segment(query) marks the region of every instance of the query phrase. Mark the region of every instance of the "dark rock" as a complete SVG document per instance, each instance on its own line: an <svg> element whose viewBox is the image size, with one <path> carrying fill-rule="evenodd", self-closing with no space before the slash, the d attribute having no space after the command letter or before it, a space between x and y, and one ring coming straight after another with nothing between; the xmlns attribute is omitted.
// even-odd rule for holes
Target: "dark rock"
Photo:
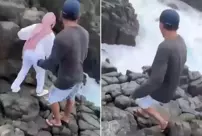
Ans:
<svg viewBox="0 0 202 136"><path fill-rule="evenodd" d="M0 40L0 57L1 61L3 59L7 59L9 55L10 52L9 52L12 46L14 46L13 43L15 42L17 35L17 33L19 30L20 29L18 25L12 22L6 21L0 21L0 31L1 35ZM3 76L2 74L6 74L5 73L0 74ZM1 70L0 72L1 73Z"/></svg>
<svg viewBox="0 0 202 136"><path fill-rule="evenodd" d="M39 136L52 136L50 132L46 131L38 131L40 132L36 135Z"/></svg>
<svg viewBox="0 0 202 136"><path fill-rule="evenodd" d="M19 24L20 20L20 16L24 11L26 6L24 2L24 0L15 1L13 0L11 1L1 1L0 4L0 14L1 20L6 21L11 21L17 23L15 24ZM13 10L8 10L8 9L12 9Z"/></svg>
<svg viewBox="0 0 202 136"><path fill-rule="evenodd" d="M25 10L24 14L23 14L20 22L21 22L20 26L23 28L24 27L31 25L31 24L40 23L42 18L45 14L44 12L40 11L39 11L36 9L27 9L29 10Z"/></svg>
<svg viewBox="0 0 202 136"><path fill-rule="evenodd" d="M121 95L115 98L115 106L121 109L124 109L131 106L131 100L129 99L130 98L123 95Z"/></svg>
<svg viewBox="0 0 202 136"><path fill-rule="evenodd" d="M181 120L182 119L183 121L190 122L192 120L196 119L196 116L192 114L188 113L184 113L179 116Z"/></svg>
<svg viewBox="0 0 202 136"><path fill-rule="evenodd" d="M6 116L12 119L17 119L21 118L22 120L29 121L34 119L39 113L39 104L37 100L33 97L30 96L22 97L18 94L15 94L12 93L8 94L1 94L0 97L0 102L1 102Z"/></svg>
<svg viewBox="0 0 202 136"><path fill-rule="evenodd" d="M109 84L115 84L119 83L119 81L117 77L112 77L102 76L103 81L104 80Z"/></svg>
<svg viewBox="0 0 202 136"><path fill-rule="evenodd" d="M10 85L7 81L3 80L0 79L0 94L4 93L9 92L10 89L11 91L10 86Z"/></svg>
<svg viewBox="0 0 202 136"><path fill-rule="evenodd" d="M105 86L109 84L104 80L102 78L101 84L102 82L102 86Z"/></svg>
<svg viewBox="0 0 202 136"><path fill-rule="evenodd" d="M183 85L190 83L189 82L188 76L181 76L180 79L180 86Z"/></svg>
<svg viewBox="0 0 202 136"><path fill-rule="evenodd" d="M192 131L192 135L190 136L201 136L202 134L202 129L200 129L202 128L198 129L194 131Z"/></svg>
<svg viewBox="0 0 202 136"><path fill-rule="evenodd" d="M169 130L169 135L167 136L191 136L191 128L189 124L190 123L179 121L175 121L174 123L174 121L170 123L169 126L170 130L169 128L170 132Z"/></svg>
<svg viewBox="0 0 202 136"><path fill-rule="evenodd" d="M109 94L114 98L119 95L121 95L121 86L118 84L114 84L112 85L106 86L102 88L102 91L106 93L104 94Z"/></svg>
<svg viewBox="0 0 202 136"><path fill-rule="evenodd" d="M117 44L132 45L132 46L136 44L135 39L136 35L137 36L139 28L139 24L137 20L137 16L132 6L129 2L124 0L118 1L119 0L113 1L105 0L103 1L102 2L102 43L113 44Z"/></svg>
<svg viewBox="0 0 202 136"><path fill-rule="evenodd" d="M179 87L178 87L176 91L175 95L173 99L175 100L179 98L187 98L188 97L185 92L184 90Z"/></svg>
<svg viewBox="0 0 202 136"><path fill-rule="evenodd" d="M102 65L102 71L103 75L104 73L117 72L117 68L116 68L110 64L106 62L103 62Z"/></svg>
<svg viewBox="0 0 202 136"><path fill-rule="evenodd" d="M134 81L140 78L148 78L148 76L144 74L131 72L127 71L126 75L128 76L129 80L133 80Z"/></svg>
<svg viewBox="0 0 202 136"><path fill-rule="evenodd" d="M195 71L191 72L189 72L189 80L192 81L198 80L198 79L202 77L202 75L199 73L201 72Z"/></svg>
<svg viewBox="0 0 202 136"><path fill-rule="evenodd" d="M127 96L129 96L133 94L135 90L139 87L139 83L138 85L135 81L130 81L132 82L129 82L121 84L121 89L123 94Z"/></svg>
<svg viewBox="0 0 202 136"><path fill-rule="evenodd" d="M194 96L201 95L202 93L201 94L202 90L201 92L202 88L201 90L202 86L202 78L199 79L191 82L188 88L188 92L194 97Z"/></svg>
<svg viewBox="0 0 202 136"><path fill-rule="evenodd" d="M196 0L180 0L186 3L194 8L196 8L198 10L202 11L202 7L201 4L202 6L202 1Z"/></svg>
<svg viewBox="0 0 202 136"><path fill-rule="evenodd" d="M128 77L125 75L120 75L122 76L118 77L118 79L120 83L124 83L128 81Z"/></svg>
<svg viewBox="0 0 202 136"><path fill-rule="evenodd" d="M195 129L202 128L202 121L200 120L198 120L194 119L196 120L191 120L190 125L191 123L191 128Z"/></svg>
<svg viewBox="0 0 202 136"><path fill-rule="evenodd" d="M95 132L90 130L84 130L86 131L82 131L80 135L83 136L98 136L100 135Z"/></svg>
<svg viewBox="0 0 202 136"><path fill-rule="evenodd" d="M103 77L103 76L112 77L119 77L120 75L120 73L116 72L112 72L108 73L102 74L102 79Z"/></svg>

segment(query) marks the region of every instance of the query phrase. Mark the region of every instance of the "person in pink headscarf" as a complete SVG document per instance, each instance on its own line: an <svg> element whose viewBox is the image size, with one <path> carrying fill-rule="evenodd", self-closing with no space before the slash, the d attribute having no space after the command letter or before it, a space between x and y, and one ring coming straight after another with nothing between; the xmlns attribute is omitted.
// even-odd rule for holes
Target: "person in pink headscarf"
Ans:
<svg viewBox="0 0 202 136"><path fill-rule="evenodd" d="M22 63L22 67L17 77L11 86L12 92L16 92L20 91L20 86L23 81L28 73L30 68L33 66L36 72L37 86L36 91L38 96L46 95L49 92L43 89L45 80L45 70L37 66L34 60L33 61L33 56L38 58L34 58L36 59L44 59L50 56L53 45L54 39L55 39L55 35L52 29L55 26L56 20L54 13L50 12L48 12L43 18L41 23L37 24L34 24L27 27L21 29L18 33L18 37L22 40L26 40L26 41L23 48L22 55L22 59L23 59Z"/></svg>

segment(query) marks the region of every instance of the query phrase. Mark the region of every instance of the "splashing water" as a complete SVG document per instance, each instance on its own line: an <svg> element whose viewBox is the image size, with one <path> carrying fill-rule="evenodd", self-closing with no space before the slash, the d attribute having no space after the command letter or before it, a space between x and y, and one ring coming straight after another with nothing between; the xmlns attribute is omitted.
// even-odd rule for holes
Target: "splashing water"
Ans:
<svg viewBox="0 0 202 136"><path fill-rule="evenodd" d="M142 72L141 67L145 65L151 65L155 56L156 51L158 46L163 40L162 36L159 29L159 24L158 20L160 15L163 10L170 8L167 4L175 4L178 8L177 12L179 13L181 21L180 22L180 27L178 32L184 39L187 45L188 54L187 63L185 63L189 66L190 70L196 70L202 72L202 33L200 36L200 32L202 32L202 13L194 9L181 1L175 0L161 0L130 0L134 8L136 13L138 16L138 20L140 24L139 34L136 38L137 45L135 47L131 47L123 45L112 45L102 44L102 49L106 51L102 53L102 62L107 58L109 58L112 64L116 66L120 72L125 73L127 69L137 72Z"/></svg>

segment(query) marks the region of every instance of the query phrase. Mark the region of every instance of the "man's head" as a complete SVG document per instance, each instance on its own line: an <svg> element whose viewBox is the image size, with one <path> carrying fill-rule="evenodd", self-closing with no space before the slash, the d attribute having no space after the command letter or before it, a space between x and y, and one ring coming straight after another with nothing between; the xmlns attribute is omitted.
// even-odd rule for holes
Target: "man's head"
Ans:
<svg viewBox="0 0 202 136"><path fill-rule="evenodd" d="M63 22L75 22L79 19L80 13L80 5L79 0L66 0L63 6L62 13Z"/></svg>
<svg viewBox="0 0 202 136"><path fill-rule="evenodd" d="M174 33L178 30L180 19L179 15L176 11L171 9L166 9L168 10L164 10L161 14L160 17L160 21L159 26L162 34L164 37L168 34L171 33L175 32Z"/></svg>

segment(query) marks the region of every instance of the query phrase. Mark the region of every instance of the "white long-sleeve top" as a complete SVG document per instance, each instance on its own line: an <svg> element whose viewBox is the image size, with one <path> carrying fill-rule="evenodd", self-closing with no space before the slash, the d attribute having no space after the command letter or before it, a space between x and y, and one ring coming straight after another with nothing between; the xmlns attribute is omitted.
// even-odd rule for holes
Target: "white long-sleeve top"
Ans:
<svg viewBox="0 0 202 136"><path fill-rule="evenodd" d="M49 57L50 55L52 50L53 44L55 38L55 34L53 32L51 33L43 38L43 39L40 40L37 45L35 51L38 55L44 55L45 57ZM31 25L21 29L18 33L18 37L22 40L28 40L30 37L33 31L37 25L38 24L34 24L32 25Z"/></svg>

